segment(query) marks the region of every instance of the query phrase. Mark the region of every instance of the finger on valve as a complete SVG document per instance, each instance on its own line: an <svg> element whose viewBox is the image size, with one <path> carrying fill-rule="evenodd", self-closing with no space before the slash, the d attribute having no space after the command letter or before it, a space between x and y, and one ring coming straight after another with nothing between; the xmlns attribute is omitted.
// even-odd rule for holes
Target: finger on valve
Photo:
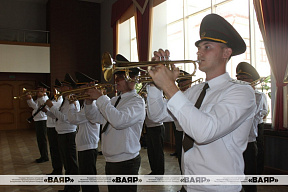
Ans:
<svg viewBox="0 0 288 192"><path fill-rule="evenodd" d="M161 56L161 54L159 52L155 51L154 51L153 55L154 53L154 58L153 56L154 60L155 61L159 61Z"/></svg>
<svg viewBox="0 0 288 192"><path fill-rule="evenodd" d="M170 54L170 52L167 48L165 51L165 60L169 60Z"/></svg>
<svg viewBox="0 0 288 192"><path fill-rule="evenodd" d="M161 61L165 59L165 53L163 49L159 49L158 52L159 52L161 56L160 59Z"/></svg>

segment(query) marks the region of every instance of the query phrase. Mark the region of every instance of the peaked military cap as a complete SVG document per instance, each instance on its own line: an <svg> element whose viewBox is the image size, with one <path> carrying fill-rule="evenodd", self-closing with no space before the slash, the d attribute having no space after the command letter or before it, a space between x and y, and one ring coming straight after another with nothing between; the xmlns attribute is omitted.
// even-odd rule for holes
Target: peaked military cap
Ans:
<svg viewBox="0 0 288 192"><path fill-rule="evenodd" d="M200 42L205 41L210 41L214 42L223 43L225 44L232 49L232 56L238 55L244 53L246 50L246 45L244 41L237 31L235 30L233 26L222 17L216 14L210 14L206 16L205 16L202 21L200 27L200 40L196 41L194 45L198 46Z"/></svg>
<svg viewBox="0 0 288 192"><path fill-rule="evenodd" d="M136 68L130 68L129 70L129 74L131 75L135 75L135 76L139 75L139 73L140 71L138 67L134 67ZM116 62L119 61L129 62L123 55L119 54L117 54L116 57ZM124 69L123 71L121 70L114 73L115 74L123 74L125 73Z"/></svg>
<svg viewBox="0 0 288 192"><path fill-rule="evenodd" d="M98 82L98 80L96 80L90 77L85 74L80 72L76 72L75 74L76 78L76 81L78 85L81 85L92 82Z"/></svg>
<svg viewBox="0 0 288 192"><path fill-rule="evenodd" d="M61 82L63 86L63 84L66 85L74 87L73 88L77 87L77 85L75 81L74 81L69 73L66 73L65 76L64 81Z"/></svg>
<svg viewBox="0 0 288 192"><path fill-rule="evenodd" d="M192 77L186 77L188 78L184 78L178 79L175 81L178 83L183 82L187 80L192 80ZM189 73L183 70L180 70L180 73L183 73L183 75L191 75Z"/></svg>
<svg viewBox="0 0 288 192"><path fill-rule="evenodd" d="M256 69L250 64L246 62L241 62L237 65L236 70L236 76L241 75L246 75L250 76L253 80L254 81L260 78L260 77Z"/></svg>
<svg viewBox="0 0 288 192"><path fill-rule="evenodd" d="M37 86L37 88L44 88L48 89L51 88L42 82L39 82Z"/></svg>
<svg viewBox="0 0 288 192"><path fill-rule="evenodd" d="M55 83L54 87L61 87L62 85L62 83L57 79L55 79Z"/></svg>

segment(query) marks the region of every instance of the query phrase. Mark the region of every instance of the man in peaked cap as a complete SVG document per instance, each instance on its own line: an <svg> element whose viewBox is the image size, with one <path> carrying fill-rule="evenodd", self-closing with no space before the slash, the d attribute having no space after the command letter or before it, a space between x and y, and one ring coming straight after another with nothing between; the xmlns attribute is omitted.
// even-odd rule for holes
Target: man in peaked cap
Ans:
<svg viewBox="0 0 288 192"><path fill-rule="evenodd" d="M58 139L58 134L55 127L56 127L56 119L51 117L48 114L47 116L47 133L49 144L50 153L52 166L53 169L51 173L47 174L50 175L62 175L63 164L61 158L59 148ZM63 97L58 95L56 100L55 97L52 100L53 106L54 106L59 109L63 100ZM57 79L55 79L54 89L60 89L62 85L62 83ZM47 115L47 111L49 113L47 108L44 108L43 110Z"/></svg>
<svg viewBox="0 0 288 192"><path fill-rule="evenodd" d="M88 120L93 123L98 123L103 125L101 139L102 137L101 148L106 161L105 171L107 175L137 175L140 167L141 159L139 152L141 148L140 139L145 116L145 104L143 99L136 93L135 86L136 82L134 81L139 69L131 69L130 75L131 81L127 81L124 76L124 71L115 72L115 81L117 85L117 91L122 93L111 99L100 91L102 90L94 89L87 90L90 97L90 99L85 101L86 104L85 109L85 113ZM128 191L132 192L137 191L137 185L122 185L118 186L110 185L108 187L109 192ZM115 58L119 59L128 60L124 57L119 55ZM93 100L98 100L95 106L92 102Z"/></svg>
<svg viewBox="0 0 288 192"><path fill-rule="evenodd" d="M49 161L48 155L47 138L46 140L47 130L46 123L47 119L47 115L44 112L40 111L33 119L34 121L36 132L37 141L38 147L40 154L40 158L36 159L37 164L38 163L42 163L48 161ZM32 108L33 108L32 115L37 111L39 107L45 103L48 98L47 94L46 93L48 88L51 88L42 82L39 82L36 87L38 91L37 90L36 96L36 100L33 100L31 95L27 95L26 97L28 106Z"/></svg>
<svg viewBox="0 0 288 192"><path fill-rule="evenodd" d="M68 120L68 111L72 108L77 111L80 111L80 106L79 101L75 101L71 106L68 100L68 95L64 95L63 101L60 107L54 105L51 100L47 100L46 103L49 108L47 115L48 115L56 120L56 124L55 128L57 132L58 136L58 142L60 153L61 159L63 163L65 171L65 175L78 175L77 155L76 152L76 145L75 141L77 126ZM71 75L67 73L65 76L64 81L60 82L62 83L61 88L61 93L72 89L76 87L76 82L72 79ZM80 185L65 185L64 191L80 191ZM64 190L59 190L62 191Z"/></svg>
<svg viewBox="0 0 288 192"><path fill-rule="evenodd" d="M183 93L178 88L174 83L179 74L179 69L173 66L173 70L169 70L165 66L161 65L152 68L149 72L154 82L158 86L148 86L148 117L155 121L159 121L168 120L172 121L176 118L184 132L183 140L182 163L182 169L183 175L244 175L244 168L243 153L247 145L249 131L252 125L256 104L254 90L248 85L240 84L233 80L226 71L226 65L231 57L245 52L246 46L243 40L234 27L230 24L222 17L216 14L208 14L203 19L200 26L200 39L194 44L198 47L197 56L199 63L199 69L206 74L206 78L205 82L194 85ZM237 192L243 190L240 181L238 184L232 185L188 185L182 190L193 191L214 191L229 192L233 191ZM157 60L169 58L170 51L160 49L154 52L153 60ZM169 100L165 103L162 98L161 89Z"/></svg>
<svg viewBox="0 0 288 192"><path fill-rule="evenodd" d="M250 64L246 62L241 62L237 65L236 70L236 76L238 80L247 81L245 82L250 82L250 83L259 79L260 77L256 69Z"/></svg>
<svg viewBox="0 0 288 192"><path fill-rule="evenodd" d="M255 89L255 85L251 85L255 91L256 104L257 106L253 122L248 138L248 144L246 149L243 154L245 165L244 171L245 175L255 175L262 174L262 172L257 170L258 169L263 170L264 166L264 127L263 118L268 114L268 108L266 96L263 92L259 92L259 91ZM250 64L246 62L240 62L236 68L236 74L237 80L240 80L251 83L257 81L260 77L256 69ZM243 185L245 192L257 192L257 185Z"/></svg>
<svg viewBox="0 0 288 192"><path fill-rule="evenodd" d="M79 86L80 85L86 84L91 82L95 82L95 83L99 81L97 80L96 80L81 72L76 72L75 74L76 78L76 82Z"/></svg>
<svg viewBox="0 0 288 192"><path fill-rule="evenodd" d="M100 124L96 123L92 123L86 118L85 113L85 109L86 105L84 104L80 111L77 111L75 107L70 102L70 108L68 114L68 121L78 126L78 131L75 139L77 148L78 156L79 174L84 175L97 175L97 171L96 166L98 151L98 147L100 128ZM93 82L93 85L97 80L91 78L85 74L80 72L75 73L77 85L81 87L78 88L86 87L89 83ZM82 192L98 192L99 190L98 185L81 185ZM95 100L93 104L97 104Z"/></svg>
<svg viewBox="0 0 288 192"><path fill-rule="evenodd" d="M64 80L61 82L63 87L63 84L70 87L75 88L77 87L77 84L73 79L69 73L66 73L65 76Z"/></svg>

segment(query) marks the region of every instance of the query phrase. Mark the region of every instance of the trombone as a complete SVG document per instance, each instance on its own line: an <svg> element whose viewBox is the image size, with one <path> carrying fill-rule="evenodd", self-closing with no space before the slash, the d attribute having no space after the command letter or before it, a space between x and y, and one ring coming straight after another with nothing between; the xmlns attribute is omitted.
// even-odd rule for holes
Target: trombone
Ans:
<svg viewBox="0 0 288 192"><path fill-rule="evenodd" d="M36 96L36 93L42 91L40 90L31 90L24 88L23 87L22 92L23 94L19 96L14 96L13 99L24 99L27 95ZM49 96L50 92L50 91L46 91L46 92Z"/></svg>
<svg viewBox="0 0 288 192"><path fill-rule="evenodd" d="M198 60L186 60L166 61L158 61L138 62L133 62L121 61L113 60L108 52L105 52L102 57L102 70L104 77L104 78L108 83L112 78L114 73L120 71L125 71L125 73L124 77L126 81L135 81L139 83L149 83L153 82L152 78L148 74L148 70L146 70L139 68L140 70L145 72L145 74L136 77L136 80L131 79L129 75L129 70L130 68L141 67L150 67L155 66L161 64L163 64L171 70L173 64L186 63L192 63L194 66L194 70L192 74L189 74L189 76L193 76L196 72L197 68L196 63L200 63L199 62ZM181 72L178 78L178 79L185 78L187 78L187 75L182 74Z"/></svg>
<svg viewBox="0 0 288 192"><path fill-rule="evenodd" d="M107 94L112 93L114 90L115 85L106 83L102 83L104 84L97 84L90 86L79 88L74 89L62 92L57 92L54 96L54 97L57 101L60 96L64 96L68 95L68 100L71 101L81 100L88 99L90 96L86 94L85 95L85 91L89 89L96 88L104 91L106 95Z"/></svg>

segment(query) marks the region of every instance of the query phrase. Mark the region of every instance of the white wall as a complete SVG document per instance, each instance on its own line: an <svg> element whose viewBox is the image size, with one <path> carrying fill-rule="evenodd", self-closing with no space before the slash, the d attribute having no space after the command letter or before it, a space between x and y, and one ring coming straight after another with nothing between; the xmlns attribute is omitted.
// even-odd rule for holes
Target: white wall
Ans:
<svg viewBox="0 0 288 192"><path fill-rule="evenodd" d="M14 45L0 44L0 71L3 72L11 72L32 73L50 73L50 47L32 46Z"/></svg>

